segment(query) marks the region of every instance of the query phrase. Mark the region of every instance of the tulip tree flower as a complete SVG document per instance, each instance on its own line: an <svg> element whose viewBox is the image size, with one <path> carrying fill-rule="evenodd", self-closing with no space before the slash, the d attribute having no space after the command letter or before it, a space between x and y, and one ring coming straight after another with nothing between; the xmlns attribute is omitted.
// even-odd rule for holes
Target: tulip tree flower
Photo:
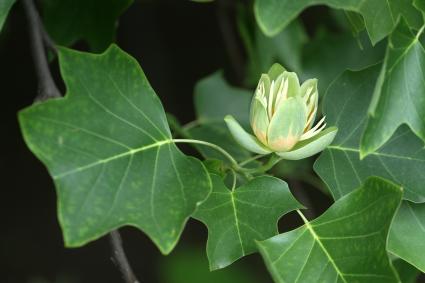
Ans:
<svg viewBox="0 0 425 283"><path fill-rule="evenodd" d="M242 146L250 151L260 154L266 154L274 152L283 159L296 160L311 156L325 149L333 140L337 132L337 127L331 127L326 129L325 116L313 127L317 112L318 100L317 79L309 79L300 86L296 73L286 71L282 66L274 64L268 74L263 74L261 77L252 100L250 114L250 122L254 136L246 132L236 120L230 115L226 116L225 120L230 131L237 142Z"/></svg>

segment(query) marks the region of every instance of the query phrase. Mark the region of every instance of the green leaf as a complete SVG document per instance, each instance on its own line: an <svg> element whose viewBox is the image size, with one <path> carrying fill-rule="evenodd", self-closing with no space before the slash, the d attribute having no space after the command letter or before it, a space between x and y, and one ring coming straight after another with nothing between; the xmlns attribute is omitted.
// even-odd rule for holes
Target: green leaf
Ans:
<svg viewBox="0 0 425 283"><path fill-rule="evenodd" d="M364 40L361 34L358 39L364 41L362 50L360 48L356 39L349 33L336 34L323 30L311 41L304 47L302 60L303 66L302 79L317 78L318 82L319 95L323 96L332 81L346 69L359 70L381 61L385 54L385 41L373 47L366 41Z"/></svg>
<svg viewBox="0 0 425 283"><path fill-rule="evenodd" d="M425 202L425 191L423 187L424 179L421 174L425 171L425 150L423 146L423 142L419 139L406 127L400 128L392 138L379 150L360 160L359 153L360 136L364 129L367 116L367 109L379 70L379 66L374 66L367 69L355 72L351 71L346 71L330 86L323 103L323 110L329 125L338 126L338 132L332 144L323 152L314 165L315 170L328 186L334 198L337 199L350 192L359 186L370 176L380 176L401 185L405 189L404 198L416 202Z"/></svg>
<svg viewBox="0 0 425 283"><path fill-rule="evenodd" d="M219 71L199 81L196 85L194 90L195 94L194 101L197 118L201 123L210 122L222 122L225 116L229 114L233 115L235 118L245 126L249 126L249 112L252 94L252 92L247 90L231 86L225 80L221 71Z"/></svg>
<svg viewBox="0 0 425 283"><path fill-rule="evenodd" d="M173 249L189 216L193 213L197 204L206 198L211 189L211 181L202 163L181 153L173 142L162 105L137 62L113 44L104 54L97 55L61 48L59 54L61 72L68 90L65 98L55 99L29 107L18 114L25 142L34 153L47 167L55 182L58 196L58 216L63 231L66 247L80 246L124 225L134 226L145 232L165 255Z"/></svg>
<svg viewBox="0 0 425 283"><path fill-rule="evenodd" d="M304 218L305 225L292 231L284 233L262 242L258 242L258 247L271 274L276 282L372 282L398 282L385 249L388 230L390 226L392 218L398 207L402 196L402 189L388 182L378 178L369 178L362 187L334 203L323 215L310 222Z"/></svg>
<svg viewBox="0 0 425 283"><path fill-rule="evenodd" d="M235 190L230 191L218 176L212 175L213 186L213 190L207 200L201 204L193 217L203 222L208 228L208 232L207 253L210 264L210 269L213 270L226 267L236 260L257 250L254 240L263 240L277 234L277 221L283 215L302 206L297 202L290 192L286 183L279 179L269 176L264 176L255 178Z"/></svg>
<svg viewBox="0 0 425 283"><path fill-rule="evenodd" d="M425 204L417 204L406 201L404 201L401 206L392 224L389 236L388 245L389 251L418 268L423 272L425 272L425 260L424 256L425 252Z"/></svg>
<svg viewBox="0 0 425 283"><path fill-rule="evenodd" d="M419 12L412 6L412 0L401 0L397 1L379 0L366 0L362 1L356 0L255 0L254 9L257 21L263 32L269 36L275 35L291 22L295 18L306 8L315 5L323 4L332 8L345 10L359 13L363 16L367 30L373 44L374 44L386 37L394 28L400 16L404 16L404 18L408 19L409 25L415 28L419 28L423 21Z"/></svg>
<svg viewBox="0 0 425 283"><path fill-rule="evenodd" d="M419 37L425 25L417 35L412 34L405 22L401 21L394 33L390 36L387 52L378 81L376 85L369 111L369 117L366 128L361 141L361 155L365 156L375 151L384 144L401 124L407 124L418 137L425 141L425 101L424 97L425 89L425 52L419 38Z"/></svg>
<svg viewBox="0 0 425 283"><path fill-rule="evenodd" d="M15 0L2 0L0 3L0 31L1 31L8 14L12 6L15 2Z"/></svg>
<svg viewBox="0 0 425 283"><path fill-rule="evenodd" d="M55 42L60 45L69 46L80 40L85 40L89 45L93 51L99 52L105 50L115 39L115 30L117 26L117 20L122 13L129 7L133 0L46 0L42 0L43 8L43 20L46 28L49 34Z"/></svg>

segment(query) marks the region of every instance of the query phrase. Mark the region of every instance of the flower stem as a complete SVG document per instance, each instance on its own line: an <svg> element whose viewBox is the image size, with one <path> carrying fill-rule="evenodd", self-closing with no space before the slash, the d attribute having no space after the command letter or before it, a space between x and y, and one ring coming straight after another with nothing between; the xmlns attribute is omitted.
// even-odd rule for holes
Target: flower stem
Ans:
<svg viewBox="0 0 425 283"><path fill-rule="evenodd" d="M231 169L229 170L231 171L233 176L232 191L234 191L236 187L237 183L237 176L235 170Z"/></svg>
<svg viewBox="0 0 425 283"><path fill-rule="evenodd" d="M246 168L240 165L245 164L262 156L257 156L251 160L247 160L239 164L233 157L233 156L221 147L215 144L208 142L200 140L192 139L173 139L173 143L182 143L197 144L207 146L214 149L219 152L229 160L231 164L231 169L235 170L235 171L243 173L244 175L254 173L263 173L269 170L278 162L282 159L282 158L274 154L273 153L267 163L259 167L255 168Z"/></svg>
<svg viewBox="0 0 425 283"><path fill-rule="evenodd" d="M233 168L237 171L243 171L246 169L241 167L240 167L237 161L233 158L231 154L230 154L225 150L219 146L215 144L204 141L192 139L173 139L174 144L175 143L183 143L198 144L210 147L214 149L222 154L231 162Z"/></svg>
<svg viewBox="0 0 425 283"><path fill-rule="evenodd" d="M263 173L269 170L277 163L281 160L282 160L282 158L275 154L273 154L269 157L271 158L263 165L259 167L255 168L243 168L244 172L251 173Z"/></svg>
<svg viewBox="0 0 425 283"><path fill-rule="evenodd" d="M254 161L265 156L264 154L259 154L261 155L256 155L243 161L238 164L242 166L243 166L252 162L253 161Z"/></svg>

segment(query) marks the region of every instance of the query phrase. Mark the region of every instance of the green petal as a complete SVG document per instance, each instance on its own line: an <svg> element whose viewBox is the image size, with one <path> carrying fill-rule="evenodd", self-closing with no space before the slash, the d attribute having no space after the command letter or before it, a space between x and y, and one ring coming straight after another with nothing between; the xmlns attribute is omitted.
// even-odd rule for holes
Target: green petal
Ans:
<svg viewBox="0 0 425 283"><path fill-rule="evenodd" d="M304 97L307 92L307 90L311 87L313 87L313 91L312 89L311 94L314 94L312 93L317 92L317 86L318 80L316 79L309 79L305 81L303 81L305 82L301 85L300 90L301 97Z"/></svg>
<svg viewBox="0 0 425 283"><path fill-rule="evenodd" d="M300 85L298 77L295 72L285 72L282 76L286 79L288 79L288 97L294 97L300 94Z"/></svg>
<svg viewBox="0 0 425 283"><path fill-rule="evenodd" d="M231 133L237 142L242 146L252 152L260 154L266 154L271 152L270 150L261 145L259 141L253 136L246 132L240 125L231 115L227 115L224 119Z"/></svg>
<svg viewBox="0 0 425 283"><path fill-rule="evenodd" d="M258 139L264 144L266 144L267 138L267 130L269 123L269 119L267 113L267 96L264 97L264 102L257 98L259 94L259 88L261 84L264 84L265 95L269 95L268 94L270 84L270 80L267 74L263 74L261 77L255 93L251 103L250 114L250 123L253 130Z"/></svg>
<svg viewBox="0 0 425 283"><path fill-rule="evenodd" d="M276 154L285 159L290 160L297 160L309 157L318 153L324 150L333 140L336 134L338 129L335 127L331 127L326 129L317 135L309 139L299 142L291 151L287 152L276 152Z"/></svg>
<svg viewBox="0 0 425 283"><path fill-rule="evenodd" d="M299 97L293 97L286 100L282 103L280 105L276 111L270 123L267 136L268 138L268 147L279 152L292 150L291 149L298 141L303 132L305 125L307 116L306 111L306 107L301 98Z"/></svg>
<svg viewBox="0 0 425 283"><path fill-rule="evenodd" d="M281 75L284 71L285 73L286 69L278 63L274 63L276 64L273 64L271 68L270 68L268 72L268 77L269 75L270 80L276 80L280 74Z"/></svg>
<svg viewBox="0 0 425 283"><path fill-rule="evenodd" d="M255 102L251 107L251 115L252 117L251 122L251 126L253 131L256 136L263 144L267 144L267 131L269 124L269 120L266 109L258 102Z"/></svg>
<svg viewBox="0 0 425 283"><path fill-rule="evenodd" d="M312 87L313 88L309 95L310 97L316 92L318 92L317 87L317 79L311 79L307 80L301 85L300 90L300 94L303 98L307 106L307 121L309 120L310 110L308 106L310 102L306 96L308 89ZM314 97L313 108L311 111L315 112L310 120L309 125L307 125L306 130L307 131L311 129L315 121L317 113L318 101L318 94ZM316 111L313 110L316 109Z"/></svg>
<svg viewBox="0 0 425 283"><path fill-rule="evenodd" d="M267 97L270 86L270 80L267 74L262 74L255 91L254 95L252 97L251 104L251 111L253 107L255 105L253 104L259 103L265 108L267 108ZM261 99L258 97L261 97L261 94L260 87L263 83L264 89L265 104L261 103ZM252 115L252 111L251 112L250 115L251 123L253 118Z"/></svg>

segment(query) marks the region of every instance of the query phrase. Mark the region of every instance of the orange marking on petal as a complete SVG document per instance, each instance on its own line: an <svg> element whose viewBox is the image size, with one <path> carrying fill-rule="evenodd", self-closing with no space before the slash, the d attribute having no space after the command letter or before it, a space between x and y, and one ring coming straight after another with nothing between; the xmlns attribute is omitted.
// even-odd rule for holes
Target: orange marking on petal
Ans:
<svg viewBox="0 0 425 283"><path fill-rule="evenodd" d="M282 152L288 151L293 148L298 141L298 138L292 135L287 137L282 137L272 141L269 141L268 145L272 150Z"/></svg>

